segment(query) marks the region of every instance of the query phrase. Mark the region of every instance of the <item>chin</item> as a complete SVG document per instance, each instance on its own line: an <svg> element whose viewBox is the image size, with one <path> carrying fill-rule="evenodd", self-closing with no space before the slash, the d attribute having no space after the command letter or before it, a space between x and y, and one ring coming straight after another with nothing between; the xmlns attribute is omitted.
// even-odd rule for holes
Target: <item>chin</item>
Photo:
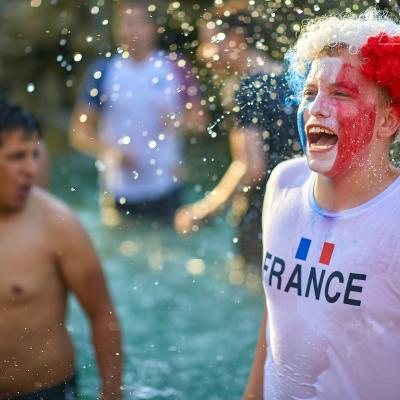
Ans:
<svg viewBox="0 0 400 400"><path fill-rule="evenodd" d="M334 164L334 160L332 160L322 159L318 157L314 157L307 154L307 160L309 168L313 171L319 174L329 176L332 171Z"/></svg>
<svg viewBox="0 0 400 400"><path fill-rule="evenodd" d="M18 212L23 211L26 205L26 203L20 204L19 202L18 204L14 204L11 206L9 206L10 213L11 212Z"/></svg>
<svg viewBox="0 0 400 400"><path fill-rule="evenodd" d="M9 211L14 211L16 212L21 211L25 208L27 204L28 198L23 198L25 199L18 198L20 199L17 199L13 202L12 203L10 202L8 206L8 208L11 210Z"/></svg>
<svg viewBox="0 0 400 400"><path fill-rule="evenodd" d="M337 146L334 146L331 150L327 151L312 151L308 146L306 156L309 168L313 171L319 174L327 176L331 176L337 160L338 152Z"/></svg>

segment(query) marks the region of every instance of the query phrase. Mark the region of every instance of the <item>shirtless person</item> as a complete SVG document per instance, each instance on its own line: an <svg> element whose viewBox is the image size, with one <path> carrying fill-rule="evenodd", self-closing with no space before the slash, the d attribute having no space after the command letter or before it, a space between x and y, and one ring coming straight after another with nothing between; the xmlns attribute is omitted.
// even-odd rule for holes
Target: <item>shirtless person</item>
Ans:
<svg viewBox="0 0 400 400"><path fill-rule="evenodd" d="M245 399L398 399L400 391L400 235L400 171L392 166L389 159L389 148L400 127L400 26L388 18L371 10L355 19L348 16L326 18L310 22L301 34L292 54L291 65L295 76L301 78L302 97L298 115L300 137L307 157L284 162L275 169L268 182L263 212L263 246L264 256L263 275L267 311L263 320L256 356L245 395Z"/></svg>
<svg viewBox="0 0 400 400"><path fill-rule="evenodd" d="M98 258L86 233L68 208L43 190L33 186L38 169L37 159L40 136L37 123L31 115L17 106L9 104L0 108L0 287L0 399L24 400L29 399L74 399L76 395L75 382L74 350L65 326L67 298L69 292L74 293L85 311L90 322L102 384L102 399L121 399L121 357L119 325L108 293Z"/></svg>

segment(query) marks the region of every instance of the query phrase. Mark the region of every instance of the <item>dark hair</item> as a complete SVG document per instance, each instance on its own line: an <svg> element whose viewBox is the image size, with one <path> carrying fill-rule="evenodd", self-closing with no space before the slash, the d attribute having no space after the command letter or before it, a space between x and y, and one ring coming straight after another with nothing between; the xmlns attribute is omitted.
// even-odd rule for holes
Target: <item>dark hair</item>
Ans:
<svg viewBox="0 0 400 400"><path fill-rule="evenodd" d="M41 137L41 131L39 122L32 114L21 107L13 103L3 99L0 99L0 145L2 145L5 138L16 130L20 130L24 137L24 138L29 139L36 135Z"/></svg>

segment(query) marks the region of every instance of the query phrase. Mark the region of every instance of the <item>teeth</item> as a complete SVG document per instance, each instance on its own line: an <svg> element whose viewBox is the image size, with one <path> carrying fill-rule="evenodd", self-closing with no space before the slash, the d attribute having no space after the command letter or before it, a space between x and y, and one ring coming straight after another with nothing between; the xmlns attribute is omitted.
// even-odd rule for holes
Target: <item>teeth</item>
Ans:
<svg viewBox="0 0 400 400"><path fill-rule="evenodd" d="M335 134L331 131L321 127L312 127L308 129L309 134L310 133L323 133L331 135L333 135Z"/></svg>
<svg viewBox="0 0 400 400"><path fill-rule="evenodd" d="M312 143L311 145L310 143L310 148L313 150L317 149L320 150L324 150L328 149L332 147L331 145L317 145Z"/></svg>

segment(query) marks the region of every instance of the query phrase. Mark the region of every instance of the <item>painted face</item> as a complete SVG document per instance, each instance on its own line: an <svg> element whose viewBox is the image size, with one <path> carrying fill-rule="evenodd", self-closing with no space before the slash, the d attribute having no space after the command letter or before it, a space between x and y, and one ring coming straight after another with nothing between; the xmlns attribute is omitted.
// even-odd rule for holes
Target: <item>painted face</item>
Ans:
<svg viewBox="0 0 400 400"><path fill-rule="evenodd" d="M8 135L0 146L0 209L7 210L19 210L24 206L28 198L36 176L38 168L38 138L34 137L30 139L26 139L20 131L16 130Z"/></svg>
<svg viewBox="0 0 400 400"><path fill-rule="evenodd" d="M357 58L352 56L334 57L327 56L314 60L304 88L303 98L299 108L298 121L300 135L302 143L305 148L309 168L320 174L332 177L345 172L351 167L361 167L368 159L368 146L372 140L375 127L377 102L377 91L376 86L362 75Z"/></svg>

